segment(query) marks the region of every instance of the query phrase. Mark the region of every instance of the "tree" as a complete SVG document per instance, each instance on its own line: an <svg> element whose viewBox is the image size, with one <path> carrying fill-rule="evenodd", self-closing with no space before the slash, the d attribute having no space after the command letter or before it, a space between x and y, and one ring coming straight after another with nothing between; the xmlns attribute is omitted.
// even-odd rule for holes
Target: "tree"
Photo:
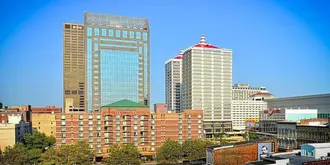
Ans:
<svg viewBox="0 0 330 165"><path fill-rule="evenodd" d="M89 144L85 141L78 141L78 143L77 144L65 145L61 146L59 151L57 153L57 157L58 155L60 162L58 163L63 164L74 164L87 165L92 164L90 160L94 157L93 150L92 152L89 148Z"/></svg>
<svg viewBox="0 0 330 165"><path fill-rule="evenodd" d="M27 150L26 155L27 159L27 163L29 164L33 164L33 165L37 163L42 153L42 150L40 149L35 148L33 149Z"/></svg>
<svg viewBox="0 0 330 165"><path fill-rule="evenodd" d="M75 164L84 165L88 165L92 164L91 160L94 156L93 152L89 149L89 145L87 142L83 141L79 141L78 143L69 145L64 145L59 148L59 150L56 150L56 149L52 147L46 150L46 152L41 155L40 160L40 164L43 165L54 165L71 164L69 165Z"/></svg>
<svg viewBox="0 0 330 165"><path fill-rule="evenodd" d="M25 133L23 142L27 149L42 149L40 150L44 151L49 147L55 144L56 140L57 139L53 136L48 136L44 133L34 132L36 133L30 134L26 134Z"/></svg>
<svg viewBox="0 0 330 165"><path fill-rule="evenodd" d="M161 162L162 163L170 164L174 164L179 162L183 156L183 152L182 147L178 142L170 140L167 140L162 146L158 151L156 157L157 161Z"/></svg>
<svg viewBox="0 0 330 165"><path fill-rule="evenodd" d="M210 141L207 141L199 139L195 139L193 140L188 140L184 142L182 146L185 159L186 159L190 161L199 159L207 157L206 156L206 147L213 145L214 145L214 143Z"/></svg>
<svg viewBox="0 0 330 165"><path fill-rule="evenodd" d="M60 161L60 157L59 159L57 151L54 147L52 147L48 149L42 154L41 155L39 161L40 159L40 165L59 165Z"/></svg>
<svg viewBox="0 0 330 165"><path fill-rule="evenodd" d="M11 146L7 146L4 151L0 164L3 165L18 165L25 164L27 161L26 149L22 143L17 143L19 144L15 144L12 148Z"/></svg>
<svg viewBox="0 0 330 165"><path fill-rule="evenodd" d="M109 158L105 161L107 165L119 165L117 164L124 165L129 164L133 165L137 165L140 164L139 155L138 149L137 148L134 144L130 143L130 144L125 145L122 147L115 145L110 148Z"/></svg>

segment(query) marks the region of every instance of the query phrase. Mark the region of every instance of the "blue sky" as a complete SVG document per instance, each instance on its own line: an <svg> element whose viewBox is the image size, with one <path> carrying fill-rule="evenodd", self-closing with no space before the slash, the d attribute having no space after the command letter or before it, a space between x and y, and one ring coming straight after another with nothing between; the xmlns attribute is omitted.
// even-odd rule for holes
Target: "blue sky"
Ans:
<svg viewBox="0 0 330 165"><path fill-rule="evenodd" d="M2 2L0 9L2 13L1 20L0 43L0 101L7 105L17 105L28 104L35 106L55 105L62 107L63 70L62 65L62 28L63 22L72 22L83 23L83 11L149 18L151 33L151 103L164 103L164 64L166 60L179 54L180 48L186 48L199 42L201 34L205 34L207 42L222 48L231 48L233 52L233 83L248 83L254 86L265 86L272 93L279 97L324 93L330 93L330 1L324 0L277 0L198 0L168 0L164 1L144 0L133 1L125 0L116 1L106 0L50 0L16 1L9 0Z"/></svg>

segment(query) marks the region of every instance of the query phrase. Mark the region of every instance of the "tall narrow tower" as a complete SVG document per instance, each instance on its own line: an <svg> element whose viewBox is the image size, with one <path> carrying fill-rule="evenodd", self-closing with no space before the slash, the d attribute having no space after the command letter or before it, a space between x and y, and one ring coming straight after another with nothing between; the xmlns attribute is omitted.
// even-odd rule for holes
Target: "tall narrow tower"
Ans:
<svg viewBox="0 0 330 165"><path fill-rule="evenodd" d="M84 111L85 109L85 63L84 40L84 27L82 24L64 23L63 26L63 104L63 108L65 112L78 111Z"/></svg>
<svg viewBox="0 0 330 165"><path fill-rule="evenodd" d="M168 111L171 112L180 112L181 106L181 93L182 73L182 58L183 50L181 50L180 55L177 56L166 61L165 66L165 93L166 103L168 106Z"/></svg>
<svg viewBox="0 0 330 165"><path fill-rule="evenodd" d="M219 48L210 44L206 43L206 40L203 34L199 43L187 49L183 52L182 71L183 69L182 91L183 109L200 109L204 110L204 128L207 137L212 137L213 133L228 132L232 130L231 121L231 110L232 88L232 51L229 49Z"/></svg>
<svg viewBox="0 0 330 165"><path fill-rule="evenodd" d="M86 48L86 63L87 101L86 106L89 111L99 110L101 106L119 101L125 99L144 104L148 106L150 105L150 68L149 60L150 48L150 40L148 20L143 18L138 18L112 15L100 14L85 12L84 17Z"/></svg>

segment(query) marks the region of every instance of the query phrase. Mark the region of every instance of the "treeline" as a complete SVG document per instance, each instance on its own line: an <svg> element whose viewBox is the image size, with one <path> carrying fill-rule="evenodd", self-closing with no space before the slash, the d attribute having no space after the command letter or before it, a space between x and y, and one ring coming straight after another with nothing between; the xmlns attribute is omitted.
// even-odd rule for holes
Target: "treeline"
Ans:
<svg viewBox="0 0 330 165"><path fill-rule="evenodd" d="M90 165L94 164L95 153L90 148L89 144L85 141L80 141L76 144L64 145L58 148L55 147L56 138L52 136L47 136L43 133L36 132L32 134L26 134L22 142L18 143L13 146L9 146L0 152L0 164L3 165ZM215 143L198 139L193 140L188 140L181 144L175 141L167 140L161 148L159 148L155 159L161 164L174 164L184 160L194 160L206 157L206 147ZM136 146L133 143L122 146L114 145L110 147L108 156L103 160L102 164L109 165L137 165L141 164L140 155Z"/></svg>
<svg viewBox="0 0 330 165"><path fill-rule="evenodd" d="M206 157L206 147L216 144L214 143L215 142L198 139L194 139L192 140L188 140L183 143L184 144L179 144L177 141L167 140L158 151L156 157L157 162L160 164L176 164L180 162L180 161L187 160L189 161L201 159Z"/></svg>

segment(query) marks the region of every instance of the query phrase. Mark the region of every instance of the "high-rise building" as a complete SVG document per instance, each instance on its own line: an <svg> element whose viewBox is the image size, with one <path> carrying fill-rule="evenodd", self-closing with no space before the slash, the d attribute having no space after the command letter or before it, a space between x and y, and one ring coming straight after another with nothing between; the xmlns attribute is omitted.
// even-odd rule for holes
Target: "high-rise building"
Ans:
<svg viewBox="0 0 330 165"><path fill-rule="evenodd" d="M182 91L183 109L200 109L204 110L204 126L206 137L212 137L213 133L228 132L232 130L231 115L232 85L232 50L230 49L219 48L207 43L203 34L199 43L187 49L183 52L183 56L182 71L183 69Z"/></svg>
<svg viewBox="0 0 330 165"><path fill-rule="evenodd" d="M65 112L69 112L74 110L85 111L85 63L84 40L84 27L82 24L64 23L63 28L63 77L63 83L64 81L63 88L63 106Z"/></svg>
<svg viewBox="0 0 330 165"><path fill-rule="evenodd" d="M99 110L102 105L112 103L124 99L130 100L149 106L150 102L150 67L149 63L150 45L150 40L148 20L143 18L138 18L112 15L98 14L86 12L84 14L84 19L86 46L86 69L87 99L86 106L89 111Z"/></svg>
<svg viewBox="0 0 330 165"><path fill-rule="evenodd" d="M259 122L259 112L267 109L267 102L264 100L274 98L274 95L268 93L264 87L260 92L249 95L249 97L245 99L235 99L232 100L232 117L233 129L236 130L241 130L250 129L255 126L251 123L255 123ZM233 88L233 95L235 92L242 93L244 98L245 98L246 93L247 93L251 92L249 88L245 88L238 90ZM242 96L239 96L239 98L242 98Z"/></svg>
<svg viewBox="0 0 330 165"><path fill-rule="evenodd" d="M183 51L182 49L180 55L177 56L166 61L165 66L165 94L166 102L168 106L168 111L173 112L180 112L181 108L181 94L182 72L182 55Z"/></svg>

